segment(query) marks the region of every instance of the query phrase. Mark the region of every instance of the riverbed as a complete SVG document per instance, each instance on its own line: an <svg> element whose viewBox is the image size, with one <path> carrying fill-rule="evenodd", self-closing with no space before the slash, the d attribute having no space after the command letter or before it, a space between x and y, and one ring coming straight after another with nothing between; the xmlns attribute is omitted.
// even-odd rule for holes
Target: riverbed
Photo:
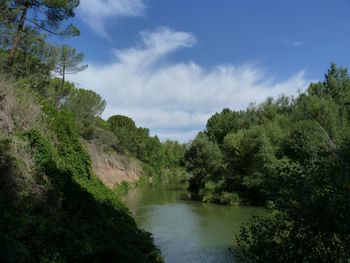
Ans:
<svg viewBox="0 0 350 263"><path fill-rule="evenodd" d="M230 250L234 245L235 241L235 234L239 233L239 229L242 223L247 223L253 214L264 214L264 209L260 207L241 206L235 207L204 203L191 200L189 195L184 187L180 185L168 186L151 186L140 188L131 189L124 198L138 225L140 227L152 233L156 244L160 248L166 263L188 262L209 263L213 262L218 263L234 262L234 257Z"/></svg>

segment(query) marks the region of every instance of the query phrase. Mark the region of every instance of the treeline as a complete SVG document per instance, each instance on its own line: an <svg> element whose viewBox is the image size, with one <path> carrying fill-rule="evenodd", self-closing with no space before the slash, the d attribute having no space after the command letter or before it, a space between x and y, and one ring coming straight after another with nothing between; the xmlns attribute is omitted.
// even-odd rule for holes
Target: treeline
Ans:
<svg viewBox="0 0 350 263"><path fill-rule="evenodd" d="M245 111L234 111L227 109L212 116L207 123L206 130L198 134L186 154L187 169L191 172L190 189L198 194L202 200L228 204L265 204L271 213L265 217L255 217L251 223L244 227L238 237L238 258L243 262L350 262L350 176L349 172L350 156L350 81L347 69L332 64L326 75L324 81L310 84L307 91L294 98L281 95L278 99L269 98L260 105L251 104Z"/></svg>
<svg viewBox="0 0 350 263"><path fill-rule="evenodd" d="M175 141L168 140L162 143L157 136L150 136L148 129L139 127L136 126L134 121L128 117L119 115L117 115L109 118L107 122L111 130L115 136L115 149L120 152L126 154L131 154L145 163L143 168L145 175L150 176L156 175L156 176L161 177L165 170L175 170L183 165L183 159L186 148L186 144L181 144Z"/></svg>
<svg viewBox="0 0 350 263"><path fill-rule="evenodd" d="M72 83L66 81L66 76L83 70L88 66L83 64L84 55L68 45L54 45L47 40L49 35L58 38L79 35L79 30L68 23L68 19L74 16L74 10L79 5L79 0L55 1L26 0L22 1L5 0L0 2L0 257L2 262L162 262L160 252L154 244L150 234L142 230L138 229L130 213L117 194L101 183L92 170L90 157L81 142L86 139L96 144L106 151L118 151L138 157L149 167L146 174L152 175L172 166L176 166L184 153L183 146L174 142L161 143L157 137L150 136L148 130L124 125L123 119L133 123L128 117L114 116L108 121L99 118L107 104L99 95L92 91L78 88ZM177 150L178 155L172 155ZM143 146L137 146L142 142Z"/></svg>

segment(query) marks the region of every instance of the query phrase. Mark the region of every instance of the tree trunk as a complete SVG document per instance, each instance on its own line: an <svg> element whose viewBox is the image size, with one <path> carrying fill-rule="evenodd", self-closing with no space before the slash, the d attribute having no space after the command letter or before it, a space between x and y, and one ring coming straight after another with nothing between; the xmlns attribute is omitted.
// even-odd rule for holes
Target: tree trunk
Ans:
<svg viewBox="0 0 350 263"><path fill-rule="evenodd" d="M63 92L65 81L65 65L63 66L62 75L61 88L61 92Z"/></svg>
<svg viewBox="0 0 350 263"><path fill-rule="evenodd" d="M27 11L30 5L29 1L26 1L24 5L24 8L22 12L20 20L18 26L17 30L13 43L7 62L8 67L11 68L13 65L16 55L18 47L21 41L23 30L24 32L24 25L27 13Z"/></svg>
<svg viewBox="0 0 350 263"><path fill-rule="evenodd" d="M60 88L58 92L57 93L56 108L58 109L60 105L59 104L61 99L63 95L64 86L65 82L65 64L63 65L62 74L62 78Z"/></svg>

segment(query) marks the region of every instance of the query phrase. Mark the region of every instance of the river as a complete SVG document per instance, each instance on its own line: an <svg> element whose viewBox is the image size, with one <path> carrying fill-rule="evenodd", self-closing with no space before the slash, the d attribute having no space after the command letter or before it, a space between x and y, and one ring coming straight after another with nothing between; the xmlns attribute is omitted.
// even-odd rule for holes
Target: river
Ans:
<svg viewBox="0 0 350 263"><path fill-rule="evenodd" d="M194 262L203 263L220 263L233 262L233 256L228 249L234 245L234 236L238 233L241 224L249 221L253 214L260 214L264 213L264 209L259 207L251 207L247 206L233 207L198 202L190 200L187 192L183 186L179 185L173 186L170 185L166 186L152 186L131 189L124 198L138 225L140 227L152 233L156 244L160 248L166 263L176 263L183 262L190 263Z"/></svg>

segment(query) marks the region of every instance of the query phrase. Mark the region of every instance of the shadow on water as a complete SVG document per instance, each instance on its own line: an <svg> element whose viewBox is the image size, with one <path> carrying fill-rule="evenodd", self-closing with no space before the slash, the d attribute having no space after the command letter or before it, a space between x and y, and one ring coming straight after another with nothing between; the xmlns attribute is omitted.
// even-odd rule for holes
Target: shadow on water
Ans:
<svg viewBox="0 0 350 263"><path fill-rule="evenodd" d="M137 222L139 226L152 233L156 243L160 248L165 259L165 262L219 262L233 262L233 257L229 250L234 244L234 236L237 234L242 223L248 222L253 214L260 214L264 213L264 209L259 207L250 207L246 206L236 207L232 207L213 204L209 204L191 200L190 199L185 185L178 185L153 186L131 189L125 198L126 202Z"/></svg>

